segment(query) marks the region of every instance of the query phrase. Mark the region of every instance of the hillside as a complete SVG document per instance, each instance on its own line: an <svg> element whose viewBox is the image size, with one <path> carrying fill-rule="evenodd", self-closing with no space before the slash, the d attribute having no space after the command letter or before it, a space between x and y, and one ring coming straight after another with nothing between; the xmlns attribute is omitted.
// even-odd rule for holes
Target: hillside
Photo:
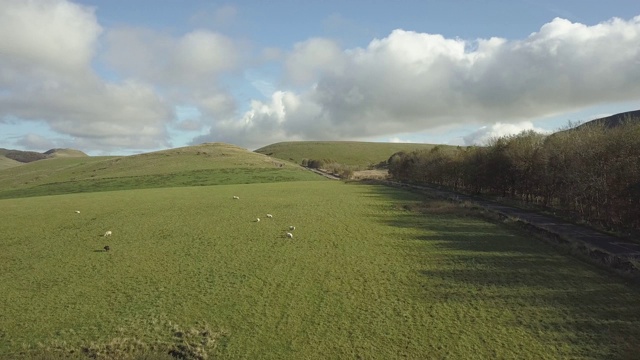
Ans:
<svg viewBox="0 0 640 360"><path fill-rule="evenodd" d="M617 127L626 122L640 123L640 110L635 110L616 114L606 117L596 119L589 121L574 128L575 129L579 129L596 125L601 125L605 127L603 128L609 129Z"/></svg>
<svg viewBox="0 0 640 360"><path fill-rule="evenodd" d="M88 156L87 154L79 150L64 148L58 148L54 149L51 149L43 153L49 157L84 157Z"/></svg>
<svg viewBox="0 0 640 360"><path fill-rule="evenodd" d="M28 163L17 167L8 168L0 172L0 198L4 198L129 189L245 183L308 180L317 180L319 177L291 163L275 159L232 145L217 143L199 145L128 156L114 157L53 157L45 160Z"/></svg>
<svg viewBox="0 0 640 360"><path fill-rule="evenodd" d="M88 157L88 155L81 151L73 149L52 149L42 153L37 152L0 148L0 170L20 165L26 163L58 157Z"/></svg>
<svg viewBox="0 0 640 360"><path fill-rule="evenodd" d="M421 149L429 149L438 145L432 144L397 143L358 142L352 141L302 141L300 142L285 142L277 143L255 150L255 152L290 161L300 164L303 159L330 160L343 164L366 167L377 164L388 159L393 154L400 151L411 151Z"/></svg>
<svg viewBox="0 0 640 360"><path fill-rule="evenodd" d="M0 156L0 170L1 170L21 165L22 163L19 162L9 158L2 156Z"/></svg>

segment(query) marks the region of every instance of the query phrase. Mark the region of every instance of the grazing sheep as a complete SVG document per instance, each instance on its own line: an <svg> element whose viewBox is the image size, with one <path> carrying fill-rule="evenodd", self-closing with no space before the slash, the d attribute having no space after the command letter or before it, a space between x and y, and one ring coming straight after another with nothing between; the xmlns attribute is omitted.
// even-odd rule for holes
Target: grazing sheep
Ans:
<svg viewBox="0 0 640 360"><path fill-rule="evenodd" d="M110 249L111 248L107 245L108 246L104 246L104 250L108 252Z"/></svg>
<svg viewBox="0 0 640 360"><path fill-rule="evenodd" d="M78 214L81 212L78 210L77 210L74 212Z"/></svg>
<svg viewBox="0 0 640 360"><path fill-rule="evenodd" d="M271 214L266 214L267 218L273 218L273 215Z"/></svg>
<svg viewBox="0 0 640 360"><path fill-rule="evenodd" d="M104 237L110 236L112 235L112 231L107 231L106 233L105 231Z"/></svg>
<svg viewBox="0 0 640 360"><path fill-rule="evenodd" d="M289 226L289 230L293 230L291 231L295 230L295 226Z"/></svg>
<svg viewBox="0 0 640 360"><path fill-rule="evenodd" d="M260 222L260 218L256 218L256 222Z"/></svg>
<svg viewBox="0 0 640 360"><path fill-rule="evenodd" d="M233 196L233 199L241 199L237 196Z"/></svg>
<svg viewBox="0 0 640 360"><path fill-rule="evenodd" d="M288 238L293 238L293 234L289 232L287 232L286 235Z"/></svg>

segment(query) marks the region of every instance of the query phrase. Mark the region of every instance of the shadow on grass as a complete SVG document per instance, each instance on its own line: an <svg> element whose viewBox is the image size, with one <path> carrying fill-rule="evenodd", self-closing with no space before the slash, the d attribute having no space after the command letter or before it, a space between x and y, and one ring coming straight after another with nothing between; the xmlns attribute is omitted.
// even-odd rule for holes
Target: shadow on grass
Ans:
<svg viewBox="0 0 640 360"><path fill-rule="evenodd" d="M565 356L583 358L633 359L640 351L637 340L640 336L640 289L609 272L566 255L521 229L483 218L479 214L451 203L411 192L379 185L369 187L368 196L382 197L390 202L395 214L377 219L391 228L391 234L401 234L397 243L411 260L425 265L419 273L423 280L416 284L415 293L423 301L453 304L469 309L479 302L490 308L501 309L517 315L508 325L514 329L523 329L543 343L554 346L559 342L571 345L572 350ZM419 230L408 236L406 231L399 232L392 228L409 228Z"/></svg>

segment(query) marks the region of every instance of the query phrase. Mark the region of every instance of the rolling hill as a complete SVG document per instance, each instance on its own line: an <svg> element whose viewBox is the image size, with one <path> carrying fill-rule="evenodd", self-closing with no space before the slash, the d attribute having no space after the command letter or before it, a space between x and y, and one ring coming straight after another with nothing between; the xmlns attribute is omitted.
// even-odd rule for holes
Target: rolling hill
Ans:
<svg viewBox="0 0 640 360"><path fill-rule="evenodd" d="M210 143L129 156L89 157L72 157L58 156L5 169L0 172L0 198L48 195L71 193L145 188L267 182L306 180L318 180L318 176L311 173L294 164L279 160L232 145L220 143Z"/></svg>
<svg viewBox="0 0 640 360"><path fill-rule="evenodd" d="M580 125L576 128L581 128L586 126L601 125L608 129L617 127L626 122L640 122L640 110L634 110L636 111L631 111L615 114L607 117L595 119Z"/></svg>
<svg viewBox="0 0 640 360"><path fill-rule="evenodd" d="M88 157L88 155L81 151L73 149L52 149L42 153L37 152L0 148L0 170L20 165L26 163L47 159L59 157Z"/></svg>
<svg viewBox="0 0 640 360"><path fill-rule="evenodd" d="M377 164L388 159L393 154L400 151L411 151L421 149L430 149L439 145L431 144L403 143L388 143L366 142L344 141L302 141L300 142L283 142L272 144L256 150L255 152L290 161L300 164L303 159L330 160L343 164L348 165L365 167Z"/></svg>

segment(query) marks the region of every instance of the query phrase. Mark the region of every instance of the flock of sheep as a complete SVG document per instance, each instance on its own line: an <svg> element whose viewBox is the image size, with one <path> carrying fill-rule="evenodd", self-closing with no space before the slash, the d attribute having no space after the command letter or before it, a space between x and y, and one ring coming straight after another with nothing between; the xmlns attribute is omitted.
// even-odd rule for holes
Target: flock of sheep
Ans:
<svg viewBox="0 0 640 360"><path fill-rule="evenodd" d="M292 231L295 230L295 226L289 226L289 232L287 232L286 231L285 236L292 239L293 237ZM266 214L266 217L272 219L274 215L270 214ZM234 195L232 199L237 200L241 199L239 197ZM260 218L256 218L255 222L260 222L261 220Z"/></svg>
<svg viewBox="0 0 640 360"><path fill-rule="evenodd" d="M293 237L292 231L296 230L295 229L295 226L289 226L289 231L285 233L285 236L292 239ZM112 232L113 231L109 230L104 233L103 237L108 237L112 236ZM107 244L103 249L107 252L111 249L110 248ZM273 214L266 214L267 219L268 218L273 218ZM234 195L232 199L237 200L241 199L239 197ZM255 222L261 222L260 218L256 218ZM75 213L80 214L80 210L76 210Z"/></svg>

